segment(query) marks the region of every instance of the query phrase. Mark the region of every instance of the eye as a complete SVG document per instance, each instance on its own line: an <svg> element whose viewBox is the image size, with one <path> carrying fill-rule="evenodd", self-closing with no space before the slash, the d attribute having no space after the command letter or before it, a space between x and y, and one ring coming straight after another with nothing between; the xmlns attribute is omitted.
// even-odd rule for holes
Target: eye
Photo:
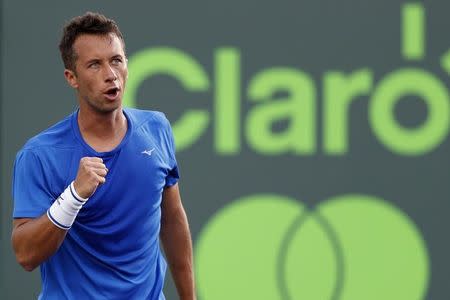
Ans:
<svg viewBox="0 0 450 300"><path fill-rule="evenodd" d="M92 68L95 69L99 67L99 62L93 62L89 64L88 67L88 68Z"/></svg>
<svg viewBox="0 0 450 300"><path fill-rule="evenodd" d="M114 65L118 65L122 63L122 59L120 58L115 58L112 60L112 64Z"/></svg>

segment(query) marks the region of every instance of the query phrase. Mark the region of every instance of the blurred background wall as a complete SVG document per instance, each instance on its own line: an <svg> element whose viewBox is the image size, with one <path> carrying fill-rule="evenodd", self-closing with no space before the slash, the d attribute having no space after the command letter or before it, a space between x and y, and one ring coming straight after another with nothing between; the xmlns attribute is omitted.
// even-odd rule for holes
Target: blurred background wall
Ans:
<svg viewBox="0 0 450 300"><path fill-rule="evenodd" d="M426 1L309 0L297 1L147 1L135 2L111 1L43 1L3 0L1 4L1 226L0 239L1 279L0 299L34 299L40 291L39 271L25 273L14 260L10 243L12 202L11 193L11 172L15 154L29 138L76 110L75 95L63 79L63 67L57 47L62 27L67 20L88 11L100 12L116 20L125 36L130 74L125 102L128 106L164 111L173 125L178 150L177 155L182 177L180 187L193 234L199 300L241 299L338 299L342 300L379 299L450 299L450 270L448 229L450 225L449 140L450 11L450 3L444 0ZM165 291L167 299L177 299L169 274Z"/></svg>

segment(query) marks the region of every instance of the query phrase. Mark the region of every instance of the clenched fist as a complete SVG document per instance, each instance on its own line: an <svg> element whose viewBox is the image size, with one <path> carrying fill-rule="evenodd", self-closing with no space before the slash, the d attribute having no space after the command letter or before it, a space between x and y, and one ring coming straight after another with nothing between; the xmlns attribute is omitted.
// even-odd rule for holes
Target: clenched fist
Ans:
<svg viewBox="0 0 450 300"><path fill-rule="evenodd" d="M101 158L95 157L84 157L81 158L76 178L74 181L74 187L79 196L85 198L89 198L95 191L99 185L105 183L106 180L105 177L108 171Z"/></svg>

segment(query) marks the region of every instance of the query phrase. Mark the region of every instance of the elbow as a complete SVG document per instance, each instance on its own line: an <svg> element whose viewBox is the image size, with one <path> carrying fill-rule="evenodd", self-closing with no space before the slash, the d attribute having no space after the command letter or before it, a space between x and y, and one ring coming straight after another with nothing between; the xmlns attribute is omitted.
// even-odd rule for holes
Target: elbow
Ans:
<svg viewBox="0 0 450 300"><path fill-rule="evenodd" d="M13 249L15 256L16 260L18 263L25 271L30 272L34 270L34 269L39 265L34 262L33 255L20 247L17 244L13 235L12 241Z"/></svg>
<svg viewBox="0 0 450 300"><path fill-rule="evenodd" d="M34 271L34 270L37 266L29 264L21 264L21 265L25 271L30 272Z"/></svg>
<svg viewBox="0 0 450 300"><path fill-rule="evenodd" d="M28 244L28 239L23 234L22 226L27 222L23 222L19 224L14 223L14 227L12 231L11 238L11 242L13 251L15 255L16 260L18 263L25 271L30 272L37 268L40 263L38 260L38 253L35 248Z"/></svg>
<svg viewBox="0 0 450 300"><path fill-rule="evenodd" d="M38 264L34 263L31 258L31 257L26 255L20 254L16 252L16 259L19 264L20 265L21 265L24 270L28 272L31 272L38 267Z"/></svg>

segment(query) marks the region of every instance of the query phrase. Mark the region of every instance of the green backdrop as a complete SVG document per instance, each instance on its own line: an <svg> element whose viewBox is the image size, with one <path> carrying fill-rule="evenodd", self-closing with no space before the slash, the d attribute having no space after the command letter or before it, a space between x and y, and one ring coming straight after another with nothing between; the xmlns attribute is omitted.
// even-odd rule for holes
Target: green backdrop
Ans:
<svg viewBox="0 0 450 300"><path fill-rule="evenodd" d="M180 188L194 239L196 276L199 300L245 299L370 300L449 299L450 243L447 236L450 190L449 186L450 44L448 37L450 3L444 0L428 1L307 0L303 1L149 1L136 3L119 1L18 1L2 0L1 5L1 165L0 298L5 299L33 299L38 295L40 287L39 271L25 273L15 261L10 244L12 200L11 195L11 172L15 154L29 138L76 109L75 95L65 82L57 46L64 21L88 11L98 11L117 20L126 40L130 72L125 101L127 106L164 111L173 125L181 174ZM173 284L169 275L164 293L168 299L177 299Z"/></svg>

